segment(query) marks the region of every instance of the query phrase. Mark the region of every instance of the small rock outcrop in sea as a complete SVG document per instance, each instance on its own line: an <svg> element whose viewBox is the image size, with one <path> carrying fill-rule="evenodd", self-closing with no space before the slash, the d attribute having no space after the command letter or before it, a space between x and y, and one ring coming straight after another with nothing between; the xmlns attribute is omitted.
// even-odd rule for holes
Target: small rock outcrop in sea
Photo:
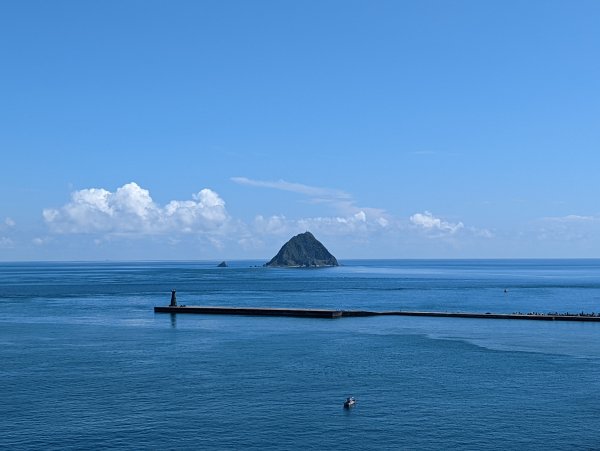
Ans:
<svg viewBox="0 0 600 451"><path fill-rule="evenodd" d="M218 267L228 267L228 264L224 261L223 261L216 266Z"/></svg>
<svg viewBox="0 0 600 451"><path fill-rule="evenodd" d="M273 267L315 267L338 266L336 258L326 249L324 245L315 238L309 231L295 236L286 242L274 258L264 266Z"/></svg>

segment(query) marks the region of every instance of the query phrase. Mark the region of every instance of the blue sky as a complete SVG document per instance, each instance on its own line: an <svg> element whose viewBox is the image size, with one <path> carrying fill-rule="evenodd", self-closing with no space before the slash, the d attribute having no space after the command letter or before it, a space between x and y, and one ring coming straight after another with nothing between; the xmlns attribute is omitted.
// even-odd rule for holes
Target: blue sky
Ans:
<svg viewBox="0 0 600 451"><path fill-rule="evenodd" d="M0 260L198 259L270 258L291 235L309 229L339 258L443 258L600 257L600 57L600 3L593 1L372 1L283 2L279 1L143 1L14 1L0 4L0 147L2 162L0 185Z"/></svg>

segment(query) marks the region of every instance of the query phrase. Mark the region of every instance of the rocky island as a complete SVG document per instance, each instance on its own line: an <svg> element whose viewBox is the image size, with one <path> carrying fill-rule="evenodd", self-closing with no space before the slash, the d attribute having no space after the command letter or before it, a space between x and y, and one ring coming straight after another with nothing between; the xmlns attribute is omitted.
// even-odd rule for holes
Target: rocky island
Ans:
<svg viewBox="0 0 600 451"><path fill-rule="evenodd" d="M318 267L339 266L336 258L327 250L323 244L316 239L313 234L308 231L295 236L285 243L275 257L264 265L268 267Z"/></svg>

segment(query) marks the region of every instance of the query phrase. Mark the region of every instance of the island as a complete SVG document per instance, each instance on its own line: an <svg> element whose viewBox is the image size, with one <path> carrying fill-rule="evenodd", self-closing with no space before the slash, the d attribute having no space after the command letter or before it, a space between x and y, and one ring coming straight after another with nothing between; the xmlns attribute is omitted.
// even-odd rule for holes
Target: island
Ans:
<svg viewBox="0 0 600 451"><path fill-rule="evenodd" d="M228 263L227 265L226 261L223 261L216 266L218 267L228 267Z"/></svg>
<svg viewBox="0 0 600 451"><path fill-rule="evenodd" d="M264 266L271 267L291 267L295 268L326 267L339 266L337 259L328 251L322 243L315 238L313 234L307 231L307 232L296 235L283 245L275 257L274 257Z"/></svg>

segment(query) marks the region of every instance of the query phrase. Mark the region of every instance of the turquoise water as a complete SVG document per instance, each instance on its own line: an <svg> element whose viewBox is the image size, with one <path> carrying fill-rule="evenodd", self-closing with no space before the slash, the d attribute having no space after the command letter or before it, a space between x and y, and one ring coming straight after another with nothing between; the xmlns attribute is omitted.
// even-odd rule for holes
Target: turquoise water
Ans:
<svg viewBox="0 0 600 451"><path fill-rule="evenodd" d="M292 270L252 267L264 262L233 262L230 268L215 268L216 262L82 263L0 263L0 449L373 449L600 449L600 324L401 317L344 318L338 320L153 314L152 306L168 304L171 288L177 289L179 303L206 305L437 310L490 312L537 311L600 312L600 260L400 261L345 261L343 267L313 270ZM352 395L359 401L350 412L342 409L343 398Z"/></svg>

